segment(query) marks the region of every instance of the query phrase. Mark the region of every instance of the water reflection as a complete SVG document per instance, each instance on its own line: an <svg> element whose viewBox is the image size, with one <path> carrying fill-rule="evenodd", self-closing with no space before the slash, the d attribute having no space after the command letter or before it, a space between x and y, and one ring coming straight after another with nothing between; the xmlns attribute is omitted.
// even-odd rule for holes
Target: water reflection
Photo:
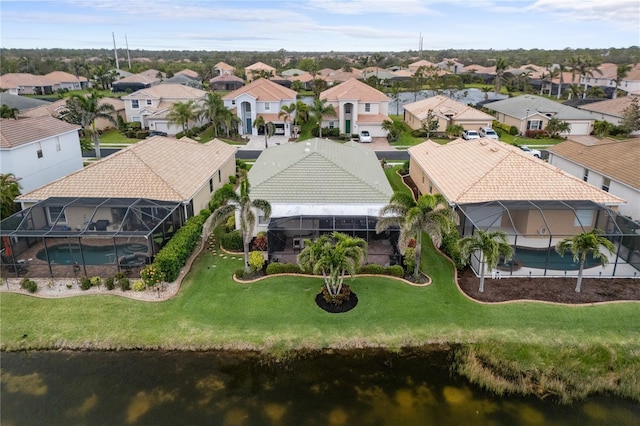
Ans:
<svg viewBox="0 0 640 426"><path fill-rule="evenodd" d="M499 397L477 390L462 379L449 376L446 353L405 352L400 354L360 352L305 355L279 362L268 361L253 354L225 353L105 352L73 353L62 352L2 354L1 424L6 425L42 424L141 425L186 424L253 425L448 425L471 424L494 425L633 425L640 416L640 406L631 402L609 398L594 398L568 407L533 398Z"/></svg>

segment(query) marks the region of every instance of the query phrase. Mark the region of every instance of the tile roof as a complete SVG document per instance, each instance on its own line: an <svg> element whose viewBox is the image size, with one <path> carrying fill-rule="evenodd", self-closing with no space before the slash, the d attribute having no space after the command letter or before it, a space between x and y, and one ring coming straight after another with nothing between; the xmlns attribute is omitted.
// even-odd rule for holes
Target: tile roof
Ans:
<svg viewBox="0 0 640 426"><path fill-rule="evenodd" d="M457 139L445 145L441 145L428 141L408 149L411 161L416 163L430 178L439 191L452 203L461 204L501 200L506 201L542 201L549 200L564 201L587 200L602 204L615 205L625 203L622 199L599 189L545 162L525 153L518 148L495 140L483 138L471 141Z"/></svg>
<svg viewBox="0 0 640 426"><path fill-rule="evenodd" d="M61 71L54 71L45 75L36 75L28 73L10 73L0 76L0 88L7 89L22 86L50 86L62 83L75 82L79 81L83 82L87 81L86 77L79 76L77 77L69 73Z"/></svg>
<svg viewBox="0 0 640 426"><path fill-rule="evenodd" d="M219 69L232 71L236 68L226 63L221 61L214 65L214 68Z"/></svg>
<svg viewBox="0 0 640 426"><path fill-rule="evenodd" d="M255 63L250 65L246 67L245 66L245 70L261 70L273 71L277 70L273 67L266 64L262 62L257 62Z"/></svg>
<svg viewBox="0 0 640 426"><path fill-rule="evenodd" d="M590 113L568 106L561 104L543 97L528 94L511 98L501 100L485 104L484 107L522 120L536 112L541 114L550 113L556 118L560 120L570 120L574 119L593 120Z"/></svg>
<svg viewBox="0 0 640 426"><path fill-rule="evenodd" d="M344 100L357 100L361 102L389 102L389 98L382 92L352 77L345 81L326 90L320 93L319 98L328 102Z"/></svg>
<svg viewBox="0 0 640 426"><path fill-rule="evenodd" d="M67 72L61 71L52 71L44 76L53 82L60 83L79 82L77 81L83 82L87 82L87 78L83 76L77 76L73 74Z"/></svg>
<svg viewBox="0 0 640 426"><path fill-rule="evenodd" d="M393 193L374 151L353 142L342 144L325 139L316 138L301 142L281 145L264 150L258 158L249 173L252 197L263 199L276 203L297 203L302 204L317 203L321 204L336 203L344 204L387 203Z"/></svg>
<svg viewBox="0 0 640 426"><path fill-rule="evenodd" d="M426 67L430 67L435 66L435 64L429 61L425 60L419 60L408 65L409 68L418 68L422 66Z"/></svg>
<svg viewBox="0 0 640 426"><path fill-rule="evenodd" d="M144 198L168 201L186 201L192 198L211 176L217 170L231 157L235 156L236 148L216 139L204 144L185 138L178 140L171 138L156 136L139 142L115 153L80 170L19 197L23 201L42 200L52 197L103 197Z"/></svg>
<svg viewBox="0 0 640 426"><path fill-rule="evenodd" d="M463 67L463 72L470 72L474 73L483 74L495 75L496 73L496 68L495 66L487 67L475 64L473 64Z"/></svg>
<svg viewBox="0 0 640 426"><path fill-rule="evenodd" d="M48 102L44 105L22 111L19 113L19 117L34 117L51 116L58 117L62 111L66 111L66 105L67 99L61 99L54 102ZM122 100L114 98L101 98L99 101L100 106L105 103L113 106L116 112L125 110L124 103Z"/></svg>
<svg viewBox="0 0 640 426"><path fill-rule="evenodd" d="M180 71L179 71L173 75L184 75L188 77L193 79L197 79L200 77L198 73L197 72L190 69L184 69Z"/></svg>
<svg viewBox="0 0 640 426"><path fill-rule="evenodd" d="M627 96L623 97L619 97L615 99L608 99L579 106L578 109L600 113L605 114L622 118L623 112L626 108L630 106L632 99L636 96Z"/></svg>
<svg viewBox="0 0 640 426"><path fill-rule="evenodd" d="M447 115L452 115L453 119L464 120L493 120L494 117L481 111L442 95L438 95L418 101L403 105L403 108L421 120L426 118L430 109L436 115L447 120Z"/></svg>
<svg viewBox="0 0 640 426"><path fill-rule="evenodd" d="M192 87L179 84L159 84L151 87L142 89L121 98L122 99L139 99L143 98L160 99L203 99L207 93L206 91Z"/></svg>
<svg viewBox="0 0 640 426"><path fill-rule="evenodd" d="M244 84L244 80L243 79L232 74L222 74L209 80L210 83L225 82L240 82Z"/></svg>
<svg viewBox="0 0 640 426"><path fill-rule="evenodd" d="M11 148L59 135L79 130L80 126L68 123L50 116L44 116L40 117L21 118L17 120L11 119L0 119L0 148Z"/></svg>
<svg viewBox="0 0 640 426"><path fill-rule="evenodd" d="M243 94L247 94L261 101L280 101L285 99L290 100L295 100L297 96L297 92L293 90L263 78L258 78L250 83L229 93L223 97L223 99L232 100Z"/></svg>
<svg viewBox="0 0 640 426"><path fill-rule="evenodd" d="M151 85L152 84L160 81L160 79L156 77L152 77L139 74L133 74L123 78L114 82L113 84L128 83L134 83L147 84Z"/></svg>
<svg viewBox="0 0 640 426"><path fill-rule="evenodd" d="M600 140L594 144L588 145L569 139L548 149L552 154L569 160L584 167L595 171L610 178L640 190L640 138L634 138L623 141L619 141L611 139Z"/></svg>

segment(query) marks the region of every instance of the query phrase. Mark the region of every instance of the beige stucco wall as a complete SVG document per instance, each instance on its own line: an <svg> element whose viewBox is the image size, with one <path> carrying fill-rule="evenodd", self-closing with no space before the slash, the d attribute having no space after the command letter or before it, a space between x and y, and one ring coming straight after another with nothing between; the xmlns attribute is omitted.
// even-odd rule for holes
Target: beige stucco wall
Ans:
<svg viewBox="0 0 640 426"><path fill-rule="evenodd" d="M197 193L193 197L194 214L198 214L200 210L208 208L208 204L211 197L215 191L221 188L224 184L229 183L229 176L234 175L236 167L235 162L235 155L230 157L220 169L220 174L217 169L211 176L210 179L213 179L213 191L210 191L209 179L205 182Z"/></svg>
<svg viewBox="0 0 640 426"><path fill-rule="evenodd" d="M440 193L435 185L431 181L426 173L411 159L409 169L409 174L416 185L420 193L419 195L430 194L436 194Z"/></svg>

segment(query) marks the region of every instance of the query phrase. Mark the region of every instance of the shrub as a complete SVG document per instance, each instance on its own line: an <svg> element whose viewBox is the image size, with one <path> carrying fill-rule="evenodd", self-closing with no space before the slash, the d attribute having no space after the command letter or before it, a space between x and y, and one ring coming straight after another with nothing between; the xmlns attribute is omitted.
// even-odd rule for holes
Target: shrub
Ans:
<svg viewBox="0 0 640 426"><path fill-rule="evenodd" d="M179 132L175 135L176 139L180 139L185 136L185 133L181 131L182 132Z"/></svg>
<svg viewBox="0 0 640 426"><path fill-rule="evenodd" d="M128 122L127 124L127 128L135 131L137 130L141 130L142 126L142 124L141 122L137 122L133 121L135 122Z"/></svg>
<svg viewBox="0 0 640 426"><path fill-rule="evenodd" d="M149 287L153 287L164 280L164 277L162 272L158 270L157 266L153 265L148 265L141 270L140 273L141 278L144 284Z"/></svg>
<svg viewBox="0 0 640 426"><path fill-rule="evenodd" d="M509 134L513 136L517 135L518 133L518 128L515 126L510 126L509 130Z"/></svg>
<svg viewBox="0 0 640 426"><path fill-rule="evenodd" d="M108 290L113 290L115 287L115 281L114 277L108 277L105 281L105 286L107 289Z"/></svg>
<svg viewBox="0 0 640 426"><path fill-rule="evenodd" d="M221 238L221 244L224 249L231 251L239 251L243 250L243 242L241 233L237 230L224 234Z"/></svg>
<svg viewBox="0 0 640 426"><path fill-rule="evenodd" d="M245 273L244 269L240 268L239 268L235 270L234 274L236 278L240 279L244 278Z"/></svg>
<svg viewBox="0 0 640 426"><path fill-rule="evenodd" d="M135 137L138 139L142 139L146 138L149 134L149 132L145 130L140 130L135 133Z"/></svg>
<svg viewBox="0 0 640 426"><path fill-rule="evenodd" d="M91 285L93 286L97 286L99 287L102 283L102 278L99 276L95 276L91 278Z"/></svg>
<svg viewBox="0 0 640 426"><path fill-rule="evenodd" d="M403 262L405 266L407 271L413 271L415 267L415 247L408 247L405 252L404 256L404 260Z"/></svg>
<svg viewBox="0 0 640 426"><path fill-rule="evenodd" d="M120 278L118 281L118 285L122 291L126 291L130 290L130 282L129 278L125 277L124 278Z"/></svg>
<svg viewBox="0 0 640 426"><path fill-rule="evenodd" d="M543 130L527 130L525 133L525 137L530 138L538 139L541 138L545 138L549 136L547 131Z"/></svg>
<svg viewBox="0 0 640 426"><path fill-rule="evenodd" d="M447 256L453 260L455 266L458 270L462 270L464 268L465 264L460 254L459 242L460 238L459 233L457 229L453 229L452 231L443 235L442 244L441 249Z"/></svg>
<svg viewBox="0 0 640 426"><path fill-rule="evenodd" d="M86 277L82 277L80 280L80 288L83 290L87 290L91 288L92 287L92 283L90 278Z"/></svg>
<svg viewBox="0 0 640 426"><path fill-rule="evenodd" d="M401 265L394 265L386 268L387 270L387 274L391 276L398 277L403 277L404 275L404 270Z"/></svg>
<svg viewBox="0 0 640 426"><path fill-rule="evenodd" d="M289 263L285 263L273 262L268 265L265 272L269 275L273 274L288 273L302 273L301 269L297 264Z"/></svg>
<svg viewBox="0 0 640 426"><path fill-rule="evenodd" d="M340 305L346 301L349 300L351 293L350 287L347 285L343 285L339 294L334 296L330 294L325 286L321 286L321 291L324 299L327 303L336 305Z"/></svg>
<svg viewBox="0 0 640 426"><path fill-rule="evenodd" d="M26 289L29 293L33 293L37 292L38 288L37 283L34 281L27 278L24 278L21 282L21 288Z"/></svg>
<svg viewBox="0 0 640 426"><path fill-rule="evenodd" d="M235 214L234 216L233 214L228 217L226 223L225 221L225 225L227 232L230 232L234 230L235 228Z"/></svg>
<svg viewBox="0 0 640 426"><path fill-rule="evenodd" d="M253 243L252 245L254 250L265 251L267 250L268 246L268 242L267 237L265 232L259 232L255 238L254 237Z"/></svg>
<svg viewBox="0 0 640 426"><path fill-rule="evenodd" d="M146 286L143 280L137 280L133 283L132 288L132 290L138 292L143 291L146 287Z"/></svg>
<svg viewBox="0 0 640 426"><path fill-rule="evenodd" d="M254 273L261 270L263 267L265 262L264 257L262 251L250 251L249 254L248 261L251 273Z"/></svg>
<svg viewBox="0 0 640 426"><path fill-rule="evenodd" d="M234 175L230 175L229 178L229 183L233 185L235 185L237 182L237 177Z"/></svg>
<svg viewBox="0 0 640 426"><path fill-rule="evenodd" d="M384 275L385 273L385 267L381 265L375 264L367 264L369 265L365 265L359 269L358 273L361 274L371 274Z"/></svg>

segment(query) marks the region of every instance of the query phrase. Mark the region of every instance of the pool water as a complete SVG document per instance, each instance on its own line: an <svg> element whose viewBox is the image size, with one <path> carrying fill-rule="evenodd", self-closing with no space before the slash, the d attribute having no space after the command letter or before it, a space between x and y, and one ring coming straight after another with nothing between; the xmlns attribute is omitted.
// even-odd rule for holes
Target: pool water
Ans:
<svg viewBox="0 0 640 426"><path fill-rule="evenodd" d="M114 251L114 245L99 246L83 245L81 254L79 244L60 244L49 247L45 253L45 249L40 250L36 255L39 260L47 261L47 251L51 264L66 264L70 265L75 262L79 265L99 265L115 263L116 258L135 253L146 252L148 247L143 244L121 244L116 246ZM84 256L84 262L82 261Z"/></svg>
<svg viewBox="0 0 640 426"><path fill-rule="evenodd" d="M548 249L538 249L522 247L517 247L515 251L514 258L521 263L522 266L527 267L540 269L563 270L579 270L579 263L573 262L573 254L567 253L563 256L559 255L554 248ZM584 267L585 269L600 266L601 263L588 254Z"/></svg>

